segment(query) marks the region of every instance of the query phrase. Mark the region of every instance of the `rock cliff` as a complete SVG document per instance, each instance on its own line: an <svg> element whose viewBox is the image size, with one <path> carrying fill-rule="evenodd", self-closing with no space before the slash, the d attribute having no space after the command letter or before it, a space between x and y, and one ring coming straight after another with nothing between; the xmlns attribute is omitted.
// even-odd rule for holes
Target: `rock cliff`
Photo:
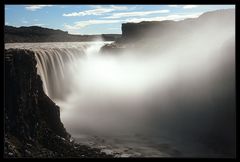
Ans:
<svg viewBox="0 0 240 162"><path fill-rule="evenodd" d="M139 52L145 52L149 53L151 51L155 51L164 52L164 50L172 47L179 42L185 41L187 37L191 34L196 35L200 35L205 34L209 37L214 36L216 29L224 31L229 29L225 29L226 24L231 27L235 25L235 19L232 17L236 14L234 9L226 9L222 10L211 11L204 13L197 18L191 18L179 21L173 21L169 20L163 21L145 21L138 23L122 23L122 37L118 39L113 43L111 45L107 45L102 48L102 52L107 52L107 50L112 51L115 49L119 50L119 47L124 47L129 50L133 50ZM209 33L208 35L205 33Z"/></svg>
<svg viewBox="0 0 240 162"><path fill-rule="evenodd" d="M191 32L195 30L199 27L203 28L204 27L208 27L212 25L219 25L219 28L221 28L221 25L225 23L232 23L234 19L231 19L232 17L235 13L234 9L225 9L223 10L219 10L207 12L201 15L197 18L191 18L179 21L173 21L169 20L163 21L145 21L138 23L123 23L122 26L122 40L125 41L138 41L142 39L150 38L153 39L157 38L158 39L162 39L167 35L177 35L182 36L187 33Z"/></svg>
<svg viewBox="0 0 240 162"><path fill-rule="evenodd" d="M41 77L37 75L36 62L34 54L32 51L21 49L9 49L5 51L5 105L4 109L5 113L4 127L5 125L4 156L7 157L109 157L98 150L77 144L72 140L70 135L66 131L60 119L60 112L59 107L43 92Z"/></svg>
<svg viewBox="0 0 240 162"><path fill-rule="evenodd" d="M21 27L5 26L4 31L5 29L4 36L5 34L4 39L5 43L25 42L74 42L89 41L93 41L97 39L102 39L106 41L114 41L122 35L116 34L112 34L92 35L77 35L69 34L69 33L65 31L57 30L35 26L25 27Z"/></svg>

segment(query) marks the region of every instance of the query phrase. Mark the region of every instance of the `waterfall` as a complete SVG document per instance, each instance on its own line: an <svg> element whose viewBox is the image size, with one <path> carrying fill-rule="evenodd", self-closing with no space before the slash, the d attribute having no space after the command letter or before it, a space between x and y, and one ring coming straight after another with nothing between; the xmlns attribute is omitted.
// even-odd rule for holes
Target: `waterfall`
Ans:
<svg viewBox="0 0 240 162"><path fill-rule="evenodd" d="M80 48L64 49L57 48L47 49L43 49L36 51L35 52L35 57L36 55L38 74L40 75L43 82L43 87L45 92L48 96L54 100L55 99L63 99L64 95L66 95L67 91L65 84L64 85L64 80L66 76L64 71L66 63L72 63L72 62L80 57L84 56L86 47L84 46Z"/></svg>
<svg viewBox="0 0 240 162"><path fill-rule="evenodd" d="M101 47L105 43L101 42L97 42L93 43L87 42L80 42L76 43L72 42L63 43L16 43L10 45L8 44L6 48L11 47L18 48L22 48L31 50L35 53L35 57L37 62L37 72L40 76L42 80L44 92L53 100L64 100L64 97L68 95L69 90L69 86L67 82L68 73L66 71L66 66L70 64L74 65L74 61L80 59L84 59L87 55L91 55L92 53L97 54Z"/></svg>
<svg viewBox="0 0 240 162"><path fill-rule="evenodd" d="M207 145L209 141L214 140L215 135L221 135L216 141L228 143L233 146L235 138L234 134L235 108L235 81L234 77L235 71L235 55L234 36L230 36L220 35L214 39L205 39L201 33L194 41L188 40L168 49L164 54L156 50L147 53L126 50L120 55L100 55L98 52L104 42L98 43L75 43L71 42L67 43L28 43L14 44L14 48L22 48L32 50L36 55L38 73L41 77L45 93L59 106L61 111L60 116L65 128L74 137L79 137L84 134L102 136L107 140L113 137L118 136L122 138L121 134L126 134L126 145L130 146L132 141L128 142L131 134L140 134L143 138L154 140L155 146L150 146L154 149L158 147L158 143L167 141L189 155L192 154L196 156L211 154ZM143 141L134 135L133 140L134 144L142 144L145 146L152 143ZM148 155L150 150L146 149ZM201 137L203 139L198 142Z"/></svg>

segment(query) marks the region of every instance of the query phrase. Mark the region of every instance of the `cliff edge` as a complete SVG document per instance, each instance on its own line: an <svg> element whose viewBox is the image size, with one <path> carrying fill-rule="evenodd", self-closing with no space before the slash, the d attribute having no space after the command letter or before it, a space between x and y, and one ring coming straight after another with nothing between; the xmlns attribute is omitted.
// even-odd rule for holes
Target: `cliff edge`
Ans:
<svg viewBox="0 0 240 162"><path fill-rule="evenodd" d="M60 119L60 112L59 108L43 91L41 78L37 73L36 62L34 54L32 51L21 49L9 49L5 51L5 105L4 109L5 113L4 118L5 118L4 127L5 125L4 134L4 157L8 158L13 157L81 157L110 157L96 149L90 148L86 146L80 145L74 142L66 131Z"/></svg>

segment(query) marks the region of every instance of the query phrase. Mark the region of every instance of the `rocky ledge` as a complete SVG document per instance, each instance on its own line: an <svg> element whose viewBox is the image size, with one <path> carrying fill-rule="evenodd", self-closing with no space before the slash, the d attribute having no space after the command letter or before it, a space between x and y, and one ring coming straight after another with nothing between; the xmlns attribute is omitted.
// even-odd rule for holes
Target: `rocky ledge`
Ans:
<svg viewBox="0 0 240 162"><path fill-rule="evenodd" d="M33 42L77 42L90 41L101 40L110 41L114 41L117 39L122 35L119 34L111 34L91 35L81 35L69 34L68 32L60 30L56 30L48 28L40 27L41 26L18 27L10 26L6 25L5 27L4 25L4 39L5 43L12 43Z"/></svg>
<svg viewBox="0 0 240 162"><path fill-rule="evenodd" d="M149 53L149 51L157 51L160 53L165 51L165 49L173 48L177 43L185 41L187 36L191 34L196 35L200 35L204 34L208 32L207 39L213 37L215 33L216 27L219 30L226 31L226 24L231 27L235 25L235 19L234 17L235 13L235 9L223 9L219 10L207 12L201 15L197 18L190 18L179 21L166 20L162 21L145 21L137 23L130 23L130 22L122 24L122 36L115 41L111 44L108 44L102 47L101 52L104 53L115 53L119 54L119 51L126 50L132 50L138 53Z"/></svg>
<svg viewBox="0 0 240 162"><path fill-rule="evenodd" d="M119 54L123 52L125 48L125 46L122 46L116 43L110 43L112 44L107 44L103 46L100 50L100 53L105 54Z"/></svg>
<svg viewBox="0 0 240 162"><path fill-rule="evenodd" d="M111 157L102 152L98 149L88 147L77 143L72 140L70 134L67 133L60 119L60 112L59 108L43 91L41 78L37 73L36 62L34 54L32 51L21 49L9 49L5 51L5 101L4 116L5 120L4 141L4 158L25 157L49 158L70 157Z"/></svg>

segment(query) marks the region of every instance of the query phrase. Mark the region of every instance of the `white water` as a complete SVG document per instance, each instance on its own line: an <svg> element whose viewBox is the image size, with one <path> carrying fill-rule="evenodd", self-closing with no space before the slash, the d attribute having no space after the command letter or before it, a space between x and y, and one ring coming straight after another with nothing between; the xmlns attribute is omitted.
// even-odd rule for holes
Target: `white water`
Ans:
<svg viewBox="0 0 240 162"><path fill-rule="evenodd" d="M217 67L220 68L224 62L233 63L223 55L195 56L199 62L194 64L184 62L184 65L176 62L180 61L172 55L154 56L153 59L142 57L137 58L133 55L126 53L121 56L105 56L98 53L100 47L107 42L93 43L33 43L7 44L6 48L12 47L30 49L34 51L36 56L38 72L42 79L45 93L59 105L61 109L61 119L68 132L70 132L77 141L93 147L101 148L106 153L114 154L118 157L135 156L155 157L182 156L194 156L198 157L205 156L209 157L220 156L214 154L214 151L206 147L195 139L188 138L187 140L181 137L176 137L179 132L171 126L178 127L183 126L183 131L187 131L181 123L185 121L168 114L178 114L176 107L181 108L183 99L179 100L179 96L194 101L197 97L198 102L203 102L207 99L206 95L212 99L216 96L215 91L219 88L214 88L213 83L216 79L214 76ZM193 73L180 80L176 78L181 67L186 72L191 72L192 69L186 67L193 67L198 74ZM217 56L220 59L210 67L201 67L202 63L212 59L216 59ZM169 120L179 122L180 126L176 124L169 124ZM192 93L192 88L198 89L202 87L202 91L197 90ZM181 84L186 88L176 87L176 84ZM179 106L170 102L179 102ZM207 90L212 86L214 90ZM156 102L161 104L156 104L158 108L154 107ZM188 81L186 86L183 81ZM195 80L201 79L201 83ZM163 116L169 116L167 120ZM170 126L170 132L166 128ZM174 94L170 93L173 88ZM193 109L198 109L195 105ZM191 122L198 121L193 119ZM184 96L180 95L184 92ZM178 115L182 116L182 112Z"/></svg>
<svg viewBox="0 0 240 162"><path fill-rule="evenodd" d="M215 138L222 138L222 146L226 147L224 141L232 138L234 142L233 124L235 112L235 57L234 47L235 29L233 24L226 24L226 26L214 26L210 28L196 29L195 33L186 34L184 39L176 40L171 44L163 46L167 49L162 53L156 49L143 52L139 51L126 51L119 55L102 55L98 52L101 46L107 42L75 43L35 43L7 44L5 48L24 48L33 50L36 55L38 72L43 80L44 90L48 96L56 102L61 108L61 119L68 132L80 142L94 147L98 147L109 153L114 153L118 156L169 156L220 157L225 155L213 150Z"/></svg>
<svg viewBox="0 0 240 162"><path fill-rule="evenodd" d="M43 81L43 85L44 91L50 98L54 100L59 100L57 99L63 100L69 91L69 86L65 84L66 80L68 76L67 75L66 68L68 64L73 64L78 59L86 57L86 50L91 46L89 45L95 44L95 46L99 48L104 44L101 42L97 42L91 43L87 42L81 43L66 42L62 43L16 43L6 44L6 48L20 48L29 49L34 51L36 57L37 65L37 71Z"/></svg>

